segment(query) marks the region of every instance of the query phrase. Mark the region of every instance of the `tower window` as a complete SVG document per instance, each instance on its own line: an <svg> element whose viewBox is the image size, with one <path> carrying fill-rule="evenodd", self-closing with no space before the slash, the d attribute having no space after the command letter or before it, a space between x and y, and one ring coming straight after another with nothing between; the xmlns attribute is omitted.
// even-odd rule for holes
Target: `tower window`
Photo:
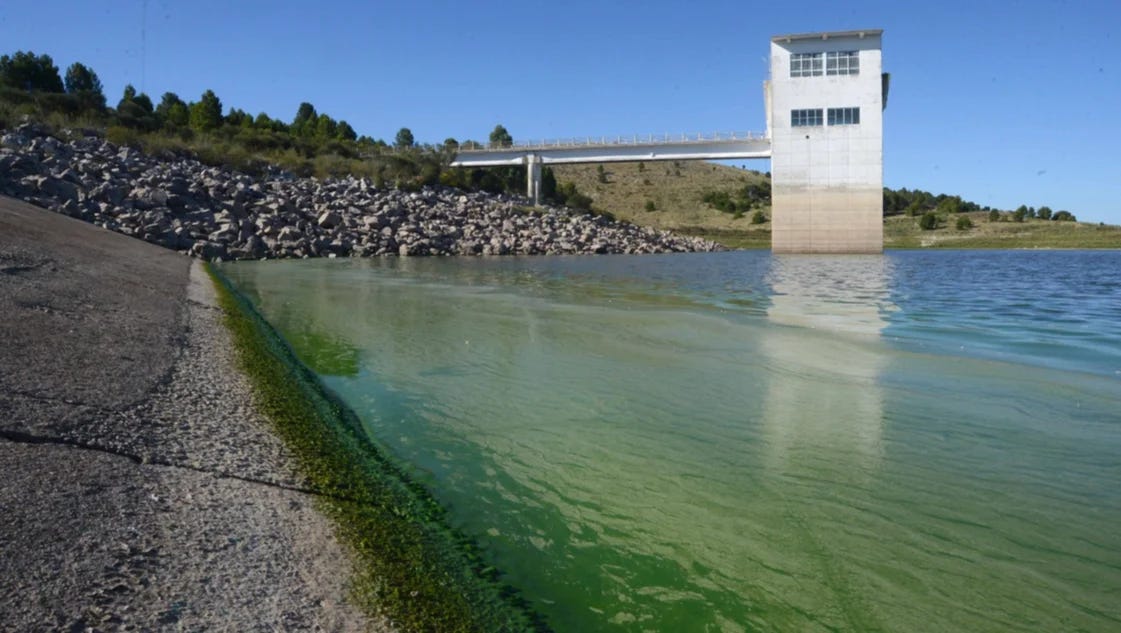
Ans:
<svg viewBox="0 0 1121 633"><path fill-rule="evenodd" d="M826 75L855 75L859 74L859 55L858 51L843 51L841 52L828 52L826 56Z"/></svg>
<svg viewBox="0 0 1121 633"><path fill-rule="evenodd" d="M790 59L790 77L797 77L820 76L823 74L822 59L822 53L792 53Z"/></svg>
<svg viewBox="0 0 1121 633"><path fill-rule="evenodd" d="M791 127L823 126L823 113L822 109L797 109L791 111Z"/></svg>
<svg viewBox="0 0 1121 633"><path fill-rule="evenodd" d="M860 123L860 107L848 107L844 108L828 108L828 125L832 126L837 125L856 125Z"/></svg>

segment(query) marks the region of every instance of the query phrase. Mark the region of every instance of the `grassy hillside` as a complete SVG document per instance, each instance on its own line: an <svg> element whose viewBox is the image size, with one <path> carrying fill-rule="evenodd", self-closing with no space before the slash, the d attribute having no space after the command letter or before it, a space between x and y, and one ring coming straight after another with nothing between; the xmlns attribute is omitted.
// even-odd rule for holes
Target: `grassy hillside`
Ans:
<svg viewBox="0 0 1121 633"><path fill-rule="evenodd" d="M638 163L607 163L603 165L606 182L600 182L597 164L552 166L558 182L573 181L580 192L591 197L594 208L609 211L619 218L643 225L669 229L688 229L729 232L769 230L769 224L751 225L750 213L736 220L733 215L711 208L700 200L707 191L724 191L731 193L749 183L766 181L765 176L757 172L699 161L659 162ZM647 202L654 202L654 211L646 211Z"/></svg>
<svg viewBox="0 0 1121 633"><path fill-rule="evenodd" d="M613 213L618 217L638 224L675 230L680 233L703 236L733 248L769 248L771 223L752 224L750 212L739 218L711 207L700 200L707 191L733 191L753 182L765 181L765 176L757 172L699 161L666 162L622 163L604 164L605 182L601 182L597 165L562 165L553 167L558 182L573 181L581 192L591 197L595 208ZM886 248L1121 248L1121 227L1088 223L1047 221L1029 218L1022 222L1013 222L1010 213L1002 213L1000 221L990 222L987 212L943 214L936 230L921 230L918 217L899 215L885 218L884 239ZM956 219L962 216L970 217L973 227L963 230L956 229ZM648 201L654 202L654 211L646 210ZM763 207L769 221L771 210Z"/></svg>
<svg viewBox="0 0 1121 633"><path fill-rule="evenodd" d="M891 248L1121 248L1121 226L1076 222L1062 222L1028 219L1023 222L1011 222L1008 214L1002 214L1001 221L989 222L988 213L953 214L942 218L936 230L920 230L918 217L896 216L885 218L884 232L885 246ZM966 230L955 229L955 220L961 216L968 216L974 225Z"/></svg>

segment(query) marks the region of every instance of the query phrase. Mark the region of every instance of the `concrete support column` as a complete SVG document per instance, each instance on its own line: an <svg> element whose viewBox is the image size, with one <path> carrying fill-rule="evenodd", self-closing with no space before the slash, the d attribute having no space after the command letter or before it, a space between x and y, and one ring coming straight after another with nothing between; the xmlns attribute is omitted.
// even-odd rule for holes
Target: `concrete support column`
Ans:
<svg viewBox="0 0 1121 633"><path fill-rule="evenodd" d="M525 156L525 163L527 167L527 196L535 207L540 204L542 177L542 165L540 157L538 155L530 153Z"/></svg>

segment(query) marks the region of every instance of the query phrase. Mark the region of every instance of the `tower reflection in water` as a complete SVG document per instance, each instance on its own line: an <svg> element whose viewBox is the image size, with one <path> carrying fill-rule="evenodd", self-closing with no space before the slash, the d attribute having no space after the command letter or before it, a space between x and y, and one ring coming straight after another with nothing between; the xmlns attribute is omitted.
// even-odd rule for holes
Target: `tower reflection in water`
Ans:
<svg viewBox="0 0 1121 633"><path fill-rule="evenodd" d="M878 379L888 360L879 338L893 309L889 295L890 260L881 256L790 256L775 256L768 278L772 294L766 318L779 327L770 329L759 347L769 369L764 399L762 434L767 444L767 465L770 472L827 475L832 479L860 479L877 469L881 456L883 399Z"/></svg>

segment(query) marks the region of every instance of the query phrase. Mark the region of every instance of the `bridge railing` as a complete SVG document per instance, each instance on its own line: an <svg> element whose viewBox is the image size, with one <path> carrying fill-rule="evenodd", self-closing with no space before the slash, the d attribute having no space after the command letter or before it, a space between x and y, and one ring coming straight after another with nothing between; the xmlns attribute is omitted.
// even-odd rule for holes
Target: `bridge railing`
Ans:
<svg viewBox="0 0 1121 633"><path fill-rule="evenodd" d="M746 132L671 134L655 134L620 136L599 136L577 137L554 139L519 141L510 144L462 145L457 150L462 153L544 149L625 146L700 144L762 140L766 139L765 133L748 131Z"/></svg>

